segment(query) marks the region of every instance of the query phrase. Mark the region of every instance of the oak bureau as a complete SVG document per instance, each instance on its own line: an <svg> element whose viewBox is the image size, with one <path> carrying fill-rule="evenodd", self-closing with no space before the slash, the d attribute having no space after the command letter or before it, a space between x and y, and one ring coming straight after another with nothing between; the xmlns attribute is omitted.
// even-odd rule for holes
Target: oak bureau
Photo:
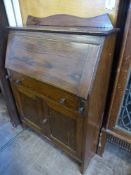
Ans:
<svg viewBox="0 0 131 175"><path fill-rule="evenodd" d="M45 18L28 17L27 26L25 27L10 28L9 31L6 58L6 67L8 71L8 75L22 124L30 127L44 136L57 145L78 162L81 166L81 172L85 171L90 159L97 151L99 139L99 133L102 121L111 67L115 40L115 36L117 29L114 29L108 15L107 14L88 19L65 15L56 15Z"/></svg>

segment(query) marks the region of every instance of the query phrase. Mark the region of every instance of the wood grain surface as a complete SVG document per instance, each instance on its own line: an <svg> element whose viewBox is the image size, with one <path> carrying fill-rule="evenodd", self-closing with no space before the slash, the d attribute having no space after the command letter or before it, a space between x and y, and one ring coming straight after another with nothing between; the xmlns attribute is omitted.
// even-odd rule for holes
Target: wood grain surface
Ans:
<svg viewBox="0 0 131 175"><path fill-rule="evenodd" d="M15 32L9 35L9 39L7 52L6 67L10 69L29 76L34 78L37 80L53 85L83 98L86 99L90 88L94 73L95 67L99 59L99 56L104 39L104 37L86 36L70 35L70 36L63 34L45 34L37 33L33 34L28 32L28 34L20 32Z"/></svg>
<svg viewBox="0 0 131 175"><path fill-rule="evenodd" d="M37 29L33 32L28 30L23 31L15 29L16 30L9 33L8 45L6 57L6 67L8 70L9 75L18 110L23 124L29 126L46 137L61 148L73 158L81 164L81 172L85 171L92 155L96 153L100 129L102 120L108 85L113 55L115 37L115 33L111 32L109 36L103 35L105 36L98 35L94 36L89 34L68 33L56 31L56 33L49 31L38 32ZM43 86L45 89L45 93L43 88Z"/></svg>

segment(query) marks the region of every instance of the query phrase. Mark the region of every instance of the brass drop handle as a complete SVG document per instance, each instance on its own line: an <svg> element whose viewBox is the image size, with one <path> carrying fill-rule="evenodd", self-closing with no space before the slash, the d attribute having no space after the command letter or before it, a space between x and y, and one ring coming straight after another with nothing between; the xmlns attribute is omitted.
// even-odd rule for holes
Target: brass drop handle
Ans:
<svg viewBox="0 0 131 175"><path fill-rule="evenodd" d="M48 119L46 118L44 119L43 119L42 123L45 124L47 123Z"/></svg>
<svg viewBox="0 0 131 175"><path fill-rule="evenodd" d="M18 85L21 85L22 84L22 80L17 80L14 82Z"/></svg>
<svg viewBox="0 0 131 175"><path fill-rule="evenodd" d="M66 99L65 98L61 98L59 101L60 104L64 104Z"/></svg>

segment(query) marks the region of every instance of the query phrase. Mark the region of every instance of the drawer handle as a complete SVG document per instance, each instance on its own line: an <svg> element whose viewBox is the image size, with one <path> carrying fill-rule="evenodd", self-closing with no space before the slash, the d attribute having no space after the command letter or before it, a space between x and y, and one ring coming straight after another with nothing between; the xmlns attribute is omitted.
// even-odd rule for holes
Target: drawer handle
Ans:
<svg viewBox="0 0 131 175"><path fill-rule="evenodd" d="M44 119L43 119L42 123L45 124L47 123L48 119L46 118Z"/></svg>
<svg viewBox="0 0 131 175"><path fill-rule="evenodd" d="M64 104L66 99L65 98L61 98L59 101L60 104Z"/></svg>
<svg viewBox="0 0 131 175"><path fill-rule="evenodd" d="M18 85L21 85L22 84L22 80L17 80L14 82Z"/></svg>

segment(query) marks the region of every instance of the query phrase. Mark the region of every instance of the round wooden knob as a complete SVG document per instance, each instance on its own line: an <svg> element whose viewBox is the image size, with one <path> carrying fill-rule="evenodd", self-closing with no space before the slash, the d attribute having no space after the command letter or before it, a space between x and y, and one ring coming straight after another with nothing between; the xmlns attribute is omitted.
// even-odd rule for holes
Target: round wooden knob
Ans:
<svg viewBox="0 0 131 175"><path fill-rule="evenodd" d="M23 82L21 80L17 80L14 82L18 85L19 85Z"/></svg>
<svg viewBox="0 0 131 175"><path fill-rule="evenodd" d="M66 99L65 98L61 98L59 101L60 104L64 104Z"/></svg>
<svg viewBox="0 0 131 175"><path fill-rule="evenodd" d="M46 117L45 119L43 119L42 123L45 124L46 124L48 120L47 119Z"/></svg>
<svg viewBox="0 0 131 175"><path fill-rule="evenodd" d="M5 79L9 79L9 75L5 75Z"/></svg>

